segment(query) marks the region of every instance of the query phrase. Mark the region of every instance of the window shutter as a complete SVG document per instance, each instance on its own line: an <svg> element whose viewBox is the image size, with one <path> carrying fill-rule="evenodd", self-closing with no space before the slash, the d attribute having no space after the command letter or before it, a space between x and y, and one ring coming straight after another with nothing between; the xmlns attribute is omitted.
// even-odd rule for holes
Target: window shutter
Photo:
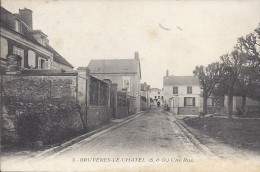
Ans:
<svg viewBox="0 0 260 172"><path fill-rule="evenodd" d="M48 61L46 59L45 64L45 69L48 69Z"/></svg>
<svg viewBox="0 0 260 172"><path fill-rule="evenodd" d="M41 58L38 58L38 69L41 69Z"/></svg>
<svg viewBox="0 0 260 172"><path fill-rule="evenodd" d="M195 97L193 97L193 105L195 108Z"/></svg>
<svg viewBox="0 0 260 172"><path fill-rule="evenodd" d="M186 96L184 99L184 106L186 106Z"/></svg>

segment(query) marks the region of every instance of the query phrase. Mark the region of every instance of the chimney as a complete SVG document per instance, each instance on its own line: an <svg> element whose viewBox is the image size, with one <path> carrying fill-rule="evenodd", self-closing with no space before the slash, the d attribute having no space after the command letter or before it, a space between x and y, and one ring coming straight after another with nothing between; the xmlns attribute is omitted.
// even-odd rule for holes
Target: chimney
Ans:
<svg viewBox="0 0 260 172"><path fill-rule="evenodd" d="M24 23L31 29L29 30L33 30L33 26L32 15L32 11L29 9L25 8L23 9L19 9L19 16Z"/></svg>
<svg viewBox="0 0 260 172"><path fill-rule="evenodd" d="M166 73L167 78L169 75L169 70L167 68Z"/></svg>
<svg viewBox="0 0 260 172"><path fill-rule="evenodd" d="M135 60L139 60L139 55L138 51L135 51Z"/></svg>

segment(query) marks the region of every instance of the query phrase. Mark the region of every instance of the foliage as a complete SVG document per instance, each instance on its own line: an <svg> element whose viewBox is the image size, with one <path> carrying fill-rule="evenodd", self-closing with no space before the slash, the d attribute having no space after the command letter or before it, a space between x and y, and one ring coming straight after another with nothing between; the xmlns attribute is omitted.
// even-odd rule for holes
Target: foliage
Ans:
<svg viewBox="0 0 260 172"><path fill-rule="evenodd" d="M206 115L207 113L207 100L208 98L212 93L216 86L219 82L222 77L222 71L223 65L217 62L209 64L207 67L201 66L196 66L195 70L193 72L195 76L198 76L199 82L203 90L203 115Z"/></svg>
<svg viewBox="0 0 260 172"><path fill-rule="evenodd" d="M58 104L33 103L32 103L23 103L22 108L17 108L18 106L13 104L11 108L14 112L20 112L18 113L12 113L12 115L16 115L17 117L16 127L22 143L26 143L40 140L45 142L43 143L48 144L56 143L69 138L82 132L83 130L83 126L80 117L80 111L78 105L70 103Z"/></svg>
<svg viewBox="0 0 260 172"><path fill-rule="evenodd" d="M237 43L234 47L233 51L229 54L225 54L220 57L221 63L211 63L208 67L200 66L196 66L195 70L193 71L194 75L199 77L199 82L203 89L204 99L205 101L210 94L223 95L228 94L228 117L232 119L233 109L233 96L238 95L243 97L242 106L242 113L245 114L246 97L248 96L260 99L260 35L260 22L259 26L251 33L243 37L238 38Z"/></svg>

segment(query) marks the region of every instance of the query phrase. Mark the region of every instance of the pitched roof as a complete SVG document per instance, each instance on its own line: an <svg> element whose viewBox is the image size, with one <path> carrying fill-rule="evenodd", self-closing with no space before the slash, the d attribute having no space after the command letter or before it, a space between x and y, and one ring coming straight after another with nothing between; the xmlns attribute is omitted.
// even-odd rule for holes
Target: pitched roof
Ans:
<svg viewBox="0 0 260 172"><path fill-rule="evenodd" d="M73 68L73 66L64 58L48 44L45 46L41 44L34 38L33 34L38 33L39 33L47 37L46 33L45 35L41 30L29 30L28 27L23 27L23 33L18 33L20 32L15 31L14 22L15 19L20 17L19 16L18 14L13 14L7 10L5 8L1 7L1 26L2 26L13 32L22 36L26 39L52 52L53 54L53 60L57 62L70 67ZM25 25L23 22L22 25Z"/></svg>
<svg viewBox="0 0 260 172"><path fill-rule="evenodd" d="M163 85L199 85L199 81L197 77L191 76L164 76L163 83Z"/></svg>
<svg viewBox="0 0 260 172"><path fill-rule="evenodd" d="M108 59L104 60L91 60L88 66L89 69L92 74L135 74L138 72L139 64L139 60L131 59Z"/></svg>
<svg viewBox="0 0 260 172"><path fill-rule="evenodd" d="M151 88L151 91L163 91L161 89L157 88Z"/></svg>
<svg viewBox="0 0 260 172"><path fill-rule="evenodd" d="M53 54L53 60L57 62L65 65L69 67L74 68L67 60L60 55L57 51L53 49L50 45L46 44L46 48L50 50Z"/></svg>

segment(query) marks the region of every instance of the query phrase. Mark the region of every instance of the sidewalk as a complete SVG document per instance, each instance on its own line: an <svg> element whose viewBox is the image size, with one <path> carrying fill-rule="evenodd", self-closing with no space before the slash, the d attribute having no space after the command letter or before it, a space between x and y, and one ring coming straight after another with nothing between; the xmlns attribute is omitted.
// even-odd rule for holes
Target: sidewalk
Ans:
<svg viewBox="0 0 260 172"><path fill-rule="evenodd" d="M166 112L172 115L176 120L176 124L180 125L180 128L184 128L183 131L187 136L194 144L196 146L204 152L212 152L212 153L220 158L225 158L223 159L232 158L242 158L247 159L254 156L260 156L256 154L256 153L244 150L224 143L216 137L216 138L211 137L206 135L203 131L198 130L186 124L185 121L186 118L192 119L193 118L197 118L197 115L184 115L182 116L173 114L169 112Z"/></svg>
<svg viewBox="0 0 260 172"><path fill-rule="evenodd" d="M104 124L93 130L85 134L79 136L75 138L65 142L66 143L61 143L50 148L44 149L46 150L36 151L31 150L29 151L9 152L1 155L2 160L3 159L14 158L14 157L19 159L38 158L42 158L53 155L54 154L72 145L85 139L86 138L98 133L103 132L105 132L121 125L127 122L136 118L146 112L142 111L140 111L133 115L125 117L126 118L116 119L111 119L108 123Z"/></svg>

